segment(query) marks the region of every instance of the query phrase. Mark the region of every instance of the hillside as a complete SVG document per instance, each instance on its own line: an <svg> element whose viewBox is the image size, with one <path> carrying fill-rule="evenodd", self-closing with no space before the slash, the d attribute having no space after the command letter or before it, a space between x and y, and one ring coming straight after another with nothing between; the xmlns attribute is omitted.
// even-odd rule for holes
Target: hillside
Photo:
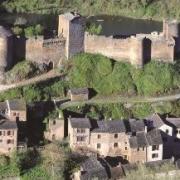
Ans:
<svg viewBox="0 0 180 180"><path fill-rule="evenodd" d="M46 14L58 14L68 10L76 10L85 15L93 15L102 14L119 15L137 17L143 17L160 19L163 17L168 17L180 19L180 5L179 0L170 0L172 1L166 0L110 0L112 1L106 0L70 0L72 1L66 0L30 0L32 1L26 0L3 0L5 1L1 4L1 8L5 8L8 12L24 12Z"/></svg>

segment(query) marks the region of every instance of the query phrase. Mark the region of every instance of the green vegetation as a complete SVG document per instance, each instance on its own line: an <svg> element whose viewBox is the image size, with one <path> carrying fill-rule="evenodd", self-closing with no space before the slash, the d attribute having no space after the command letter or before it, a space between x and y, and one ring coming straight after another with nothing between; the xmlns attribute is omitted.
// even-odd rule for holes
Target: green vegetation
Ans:
<svg viewBox="0 0 180 180"><path fill-rule="evenodd" d="M176 174L172 177L171 175L171 177L167 175L167 172L172 170L176 170L176 168L174 164L170 163L165 163L160 166L157 166L147 167L144 165L140 164L137 169L131 171L127 174L125 179L128 180L139 180L139 177L141 177L141 179L151 180L155 180L160 178L158 177L162 177L159 179L163 180L168 180L172 178L172 179L177 180L180 178L180 176L177 174ZM156 174L158 174L158 173L164 173L164 176L163 176L160 174L157 178Z"/></svg>
<svg viewBox="0 0 180 180"><path fill-rule="evenodd" d="M3 101L7 99L23 98L28 102L38 101L43 100L49 100L54 97L58 97L61 98L65 97L65 93L67 90L68 86L66 82L62 80L61 82L58 78L55 78L55 79L48 81L32 85L12 89L2 93L0 93L0 101Z"/></svg>
<svg viewBox="0 0 180 180"><path fill-rule="evenodd" d="M35 0L28 1L30 0L5 0L2 5L7 11L12 12L29 12L33 13L52 14L58 14L67 11L77 10L81 13L85 15L96 15L103 14L120 15L136 17L152 17L162 19L160 18L164 17L180 18L180 7L179 0L151 0L112 0L114 1L101 0L95 1L97 0L73 0L69 1L61 0L43 0L39 1Z"/></svg>
<svg viewBox="0 0 180 180"><path fill-rule="evenodd" d="M22 61L18 63L9 71L5 74L6 80L7 83L11 83L16 82L30 78L40 74L41 73L42 73L39 69L37 64L35 63L30 62L30 61L25 60L23 61Z"/></svg>
<svg viewBox="0 0 180 180"><path fill-rule="evenodd" d="M83 114L93 119L104 119L108 120L111 118L114 120L126 119L131 118L137 118L141 119L146 117L156 112L156 113L173 115L179 118L180 114L180 101L173 101L175 102L153 103L155 104L146 103L128 104L130 105L119 103L114 104L92 105L86 105L70 107L63 110L65 110L70 112L74 112L79 114Z"/></svg>
<svg viewBox="0 0 180 180"><path fill-rule="evenodd" d="M40 179L47 180L51 179L51 178L55 180L64 179L66 175L68 179L69 178L67 175L69 175L72 171L78 167L74 160L70 157L70 150L68 145L66 141L61 141L63 142L50 144L45 146L46 147L42 150L38 150L34 148L31 148L23 152L19 153L13 153L13 156L11 157L0 156L0 179L3 179L15 177L19 177L23 180L35 180Z"/></svg>
<svg viewBox="0 0 180 180"><path fill-rule="evenodd" d="M102 26L101 25L97 25L92 23L88 24L86 26L86 31L90 33L92 35L97 35L101 34L102 30Z"/></svg>
<svg viewBox="0 0 180 180"><path fill-rule="evenodd" d="M14 33L15 34L19 36L31 37L41 35L43 35L44 30L42 26L39 24L38 24L34 26L30 26L23 28L25 27L15 26L13 27L12 30Z"/></svg>
<svg viewBox="0 0 180 180"><path fill-rule="evenodd" d="M83 54L75 56L72 60L73 66L70 72L70 87L86 87L93 88L98 94L103 95L115 94L128 95L133 95L137 94L139 95L150 96L157 95L169 92L180 87L180 73L178 69L178 65L167 64L153 61L145 65L144 69L137 69L131 65L127 63L115 62L103 56L99 55Z"/></svg>

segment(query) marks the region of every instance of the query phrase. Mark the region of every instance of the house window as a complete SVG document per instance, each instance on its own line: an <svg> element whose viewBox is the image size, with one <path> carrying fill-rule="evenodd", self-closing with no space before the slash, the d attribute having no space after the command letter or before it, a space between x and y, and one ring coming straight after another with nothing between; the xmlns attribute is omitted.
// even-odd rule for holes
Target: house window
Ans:
<svg viewBox="0 0 180 180"><path fill-rule="evenodd" d="M159 145L153 145L152 147L152 151L159 150Z"/></svg>
<svg viewBox="0 0 180 180"><path fill-rule="evenodd" d="M152 158L157 158L158 157L158 153L154 153L153 155L152 153Z"/></svg>
<svg viewBox="0 0 180 180"><path fill-rule="evenodd" d="M127 144L127 142L124 143Z"/></svg>
<svg viewBox="0 0 180 180"><path fill-rule="evenodd" d="M167 133L165 134L169 134L169 130L167 128L165 132Z"/></svg>
<svg viewBox="0 0 180 180"><path fill-rule="evenodd" d="M2 136L2 131L0 131L0 136Z"/></svg>
<svg viewBox="0 0 180 180"><path fill-rule="evenodd" d="M101 135L99 133L97 137L99 140L101 137Z"/></svg>
<svg viewBox="0 0 180 180"><path fill-rule="evenodd" d="M127 147L125 147L125 150L127 150Z"/></svg>
<svg viewBox="0 0 180 180"><path fill-rule="evenodd" d="M101 144L99 142L97 145L97 149L100 149L101 148Z"/></svg>
<svg viewBox="0 0 180 180"><path fill-rule="evenodd" d="M10 136L11 135L11 131L7 131L7 135Z"/></svg>
<svg viewBox="0 0 180 180"><path fill-rule="evenodd" d="M85 133L85 129L79 128L77 129L77 133Z"/></svg>
<svg viewBox="0 0 180 180"><path fill-rule="evenodd" d="M7 144L11 144L11 140L9 138L7 141Z"/></svg>
<svg viewBox="0 0 180 180"><path fill-rule="evenodd" d="M128 159L127 155L124 155L124 159L128 160L126 159Z"/></svg>
<svg viewBox="0 0 180 180"><path fill-rule="evenodd" d="M118 143L114 143L114 148L117 148L118 147Z"/></svg>
<svg viewBox="0 0 180 180"><path fill-rule="evenodd" d="M114 138L118 138L118 134L114 134Z"/></svg>
<svg viewBox="0 0 180 180"><path fill-rule="evenodd" d="M77 138L77 142L81 142L85 141L85 137L82 137L78 136Z"/></svg>

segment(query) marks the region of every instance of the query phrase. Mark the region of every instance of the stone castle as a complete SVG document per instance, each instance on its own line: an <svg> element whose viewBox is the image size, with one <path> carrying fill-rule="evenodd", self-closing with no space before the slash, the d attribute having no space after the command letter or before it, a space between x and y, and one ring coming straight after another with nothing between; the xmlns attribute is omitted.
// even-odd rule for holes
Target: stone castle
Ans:
<svg viewBox="0 0 180 180"><path fill-rule="evenodd" d="M0 77L2 78L5 71L11 68L20 59L25 59L30 61L34 61L40 64L53 64L53 66L57 66L61 61L63 59L68 59L74 55L81 52L93 53L94 54L98 53L118 61L124 61L128 62L137 67L142 67L146 63L152 59L165 62L172 63L177 55L180 54L180 24L176 21L163 21L163 32L159 33L157 32L153 32L150 34L138 34L131 36L124 37L124 36L115 37L111 36L110 37L94 35L85 32L85 18L80 15L76 13L70 12L72 13L66 13L59 16L58 37L50 39L46 39L42 36L34 37L32 38L16 37L8 30L4 27L0 26Z"/></svg>

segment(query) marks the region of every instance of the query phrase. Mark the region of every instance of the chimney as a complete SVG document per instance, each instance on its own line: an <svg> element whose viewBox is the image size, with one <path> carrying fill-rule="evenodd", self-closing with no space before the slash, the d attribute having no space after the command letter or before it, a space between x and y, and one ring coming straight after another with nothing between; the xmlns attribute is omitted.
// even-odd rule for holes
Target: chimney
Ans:
<svg viewBox="0 0 180 180"><path fill-rule="evenodd" d="M147 125L145 125L145 130L144 130L146 134L147 132Z"/></svg>
<svg viewBox="0 0 180 180"><path fill-rule="evenodd" d="M9 100L6 100L7 108L7 114L10 115L10 109Z"/></svg>

